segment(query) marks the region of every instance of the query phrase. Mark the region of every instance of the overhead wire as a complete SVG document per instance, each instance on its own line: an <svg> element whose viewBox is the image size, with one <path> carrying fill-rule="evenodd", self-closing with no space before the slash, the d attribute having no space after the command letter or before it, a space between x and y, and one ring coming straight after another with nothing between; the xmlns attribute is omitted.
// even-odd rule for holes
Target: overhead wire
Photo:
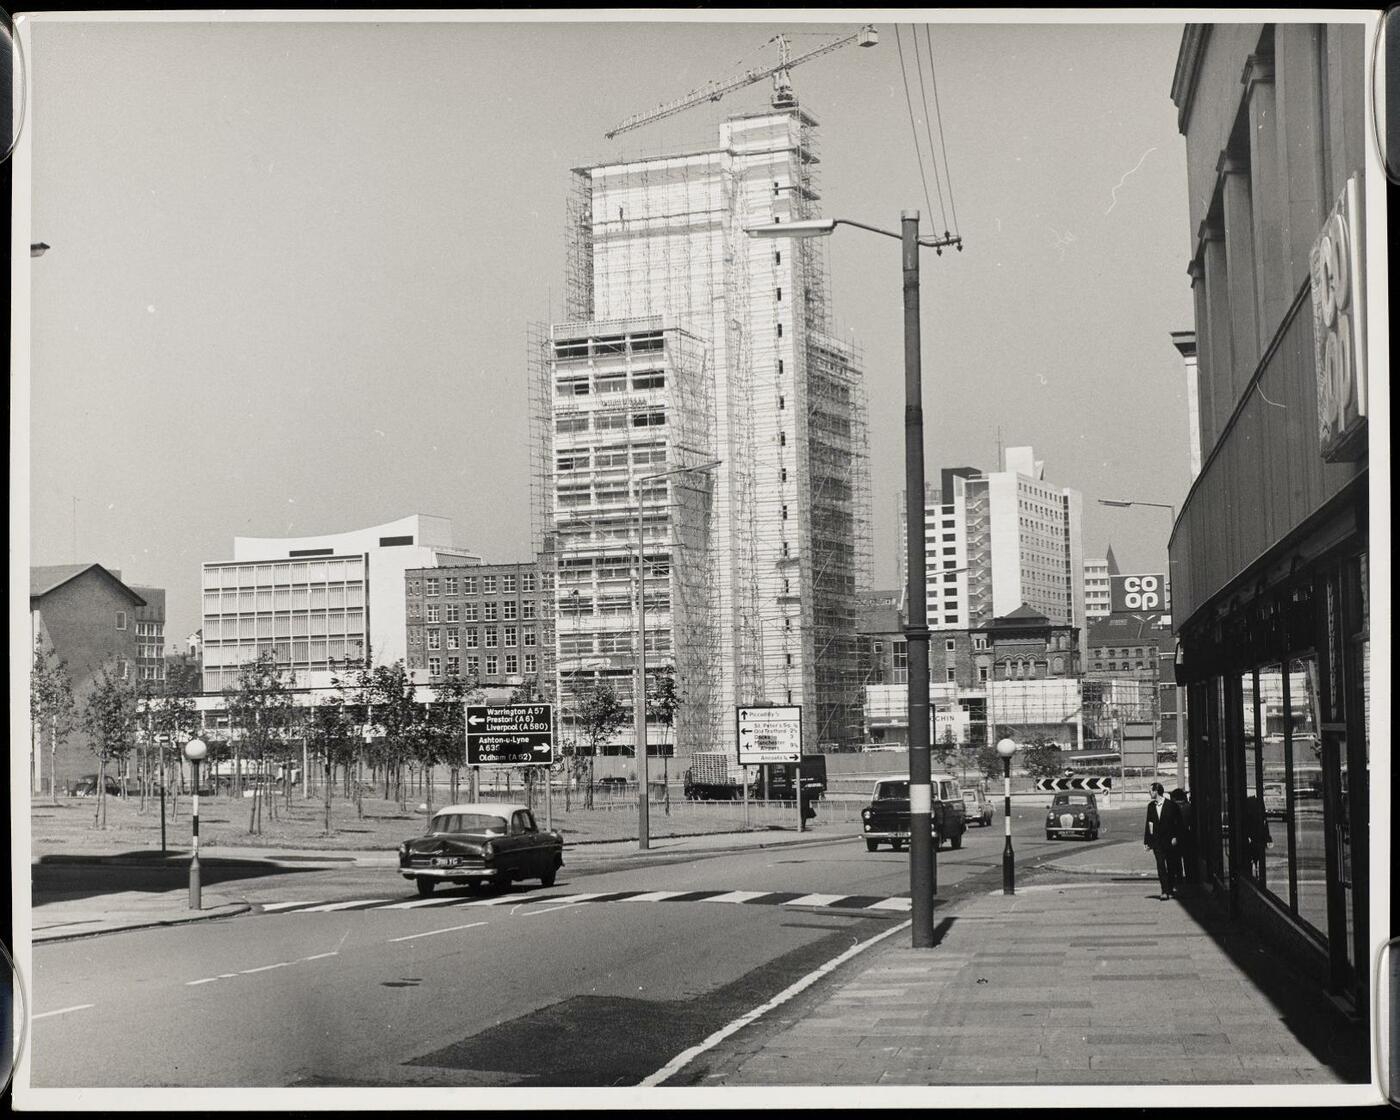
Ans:
<svg viewBox="0 0 1400 1120"><path fill-rule="evenodd" d="M946 139L941 117L941 110L938 97L929 26L925 24L925 37L930 66L930 73L934 96L934 106L937 119L940 142L943 158L944 173L948 183L948 198L953 220L953 232L957 232L959 228L956 212L950 168L946 153Z"/></svg>
<svg viewBox="0 0 1400 1120"><path fill-rule="evenodd" d="M940 209L943 231L948 232L948 216L944 204L942 185L939 175L939 166L935 156L928 103L928 97L924 82L922 58L918 48L917 26L913 26L912 31L915 43L915 54L920 86L930 161L933 165L935 184L940 201Z"/></svg>
<svg viewBox="0 0 1400 1120"><path fill-rule="evenodd" d="M933 210L927 184L927 180L922 152L919 140L908 82L902 47L902 40L899 30L899 25L895 24L895 28L898 53L912 135L914 140L919 170L926 202L931 219Z"/></svg>

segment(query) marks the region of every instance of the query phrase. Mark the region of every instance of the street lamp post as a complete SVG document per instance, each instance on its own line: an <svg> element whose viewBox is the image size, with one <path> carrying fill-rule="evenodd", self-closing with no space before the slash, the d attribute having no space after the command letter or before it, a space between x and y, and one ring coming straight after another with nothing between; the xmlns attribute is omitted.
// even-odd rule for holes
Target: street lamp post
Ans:
<svg viewBox="0 0 1400 1120"><path fill-rule="evenodd" d="M1003 854L1003 891L1005 895L1014 895L1014 855L1011 830L1011 760L1017 748L1016 742L1008 737L998 741L996 748L1003 761L1004 773L1004 798L1005 840Z"/></svg>
<svg viewBox="0 0 1400 1120"><path fill-rule="evenodd" d="M190 761L192 769L192 854L189 872L189 909L197 911L201 909L201 889L199 855L199 776L200 762L207 756L207 746L201 739L193 738L186 743L184 749L185 757Z"/></svg>
<svg viewBox="0 0 1400 1120"><path fill-rule="evenodd" d="M829 236L840 223L901 240L904 340L906 500L908 574L906 636L908 652L909 687L908 691L910 830L910 876L912 900L912 947L933 947L933 895L936 888L936 850L931 833L932 816L929 699L929 630L927 620L926 558L923 517L924 477L919 270L919 248L932 247L941 255L944 247L962 248L961 237L945 232L942 237L919 238L919 211L902 211L900 234L848 219L812 219L747 228L749 236L772 238Z"/></svg>
<svg viewBox="0 0 1400 1120"><path fill-rule="evenodd" d="M660 472L640 477L634 482L637 512L637 653L634 664L634 733L638 772L639 850L649 850L649 787L645 676L646 671L645 628L645 564L643 486L648 483L672 476L690 473L710 473L722 463L721 459L707 463Z"/></svg>

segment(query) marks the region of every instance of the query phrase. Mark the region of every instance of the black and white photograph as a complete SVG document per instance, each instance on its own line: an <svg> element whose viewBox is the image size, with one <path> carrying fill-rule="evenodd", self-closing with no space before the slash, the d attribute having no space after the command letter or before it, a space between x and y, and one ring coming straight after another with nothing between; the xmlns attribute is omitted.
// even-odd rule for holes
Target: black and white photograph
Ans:
<svg viewBox="0 0 1400 1120"><path fill-rule="evenodd" d="M51 11L15 15L11 31L10 730L11 885L5 1059L14 1108L29 1111L1362 1106L1395 1100L1391 902L1389 346L1383 19L1371 10L691 9Z"/></svg>

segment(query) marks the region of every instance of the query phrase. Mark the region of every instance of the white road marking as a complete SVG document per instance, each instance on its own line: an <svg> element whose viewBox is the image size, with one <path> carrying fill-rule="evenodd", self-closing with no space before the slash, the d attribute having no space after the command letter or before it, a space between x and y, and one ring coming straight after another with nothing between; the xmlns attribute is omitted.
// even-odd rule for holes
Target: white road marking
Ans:
<svg viewBox="0 0 1400 1120"><path fill-rule="evenodd" d="M571 908L575 906L603 896L606 892L564 896L556 900L561 904L541 909L528 909L523 916L531 916L548 913L567 908Z"/></svg>
<svg viewBox="0 0 1400 1120"><path fill-rule="evenodd" d="M742 903L753 898L761 897L772 892L760 891L744 891L740 890L712 897L705 900L709 902Z"/></svg>
<svg viewBox="0 0 1400 1120"><path fill-rule="evenodd" d="M409 909L425 907L446 905L461 901L460 899L451 897L438 897L434 898L425 898L387 905L381 909Z"/></svg>
<svg viewBox="0 0 1400 1120"><path fill-rule="evenodd" d="M687 892L677 891L655 891L637 895L623 900L622 901L628 902L648 902L661 901L676 897Z"/></svg>
<svg viewBox="0 0 1400 1120"><path fill-rule="evenodd" d="M293 907L310 905L316 900L303 900L305 901L282 902L266 904L262 906L263 911L268 912L272 912Z"/></svg>
<svg viewBox="0 0 1400 1120"><path fill-rule="evenodd" d="M32 1018L36 1020L80 1010L91 1008L96 1005L90 1004L85 1004L81 1005L76 1005L47 1012L33 1015Z"/></svg>
<svg viewBox="0 0 1400 1120"><path fill-rule="evenodd" d="M389 901L380 899L360 900L324 904L307 908L301 913L309 913L330 912L358 906L368 906Z"/></svg>
<svg viewBox="0 0 1400 1120"><path fill-rule="evenodd" d="M913 899L909 898L890 897L874 903L861 909L876 910L884 910L907 911L911 909Z"/></svg>
<svg viewBox="0 0 1400 1120"><path fill-rule="evenodd" d="M493 897L473 900L459 903L462 906L492 906L505 904L520 901L520 896L512 894L503 894Z"/></svg>
<svg viewBox="0 0 1400 1120"><path fill-rule="evenodd" d="M310 961L338 956L338 952L334 951L301 958L302 961Z"/></svg>
<svg viewBox="0 0 1400 1120"><path fill-rule="evenodd" d="M828 906L832 903L846 897L845 895L815 894L811 894L783 902L781 906L806 906L813 907Z"/></svg>
<svg viewBox="0 0 1400 1120"><path fill-rule="evenodd" d="M695 1046L679 1054L663 1067L640 1082L640 1087L655 1086L679 1072L698 1056L711 1049L725 1039L792 998L848 960L885 939L911 927L912 921L904 921L865 941L853 946L788 987L764 1004L733 1021Z"/></svg>
<svg viewBox="0 0 1400 1120"><path fill-rule="evenodd" d="M186 986L196 986L213 982L225 977L216 977L218 976L186 982Z"/></svg>
<svg viewBox="0 0 1400 1120"><path fill-rule="evenodd" d="M433 930L421 933L389 939L389 943L405 941L443 933L463 930L489 924L485 922L475 922L470 924Z"/></svg>
<svg viewBox="0 0 1400 1120"><path fill-rule="evenodd" d="M258 973L272 970L280 968L288 967L290 962L281 962L271 965L258 967L240 971L240 975L245 975Z"/></svg>

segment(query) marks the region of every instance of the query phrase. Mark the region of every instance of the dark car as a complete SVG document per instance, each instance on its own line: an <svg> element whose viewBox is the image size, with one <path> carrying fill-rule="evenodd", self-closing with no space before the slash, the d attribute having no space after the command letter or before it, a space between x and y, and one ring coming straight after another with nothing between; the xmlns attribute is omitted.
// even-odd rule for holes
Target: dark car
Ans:
<svg viewBox="0 0 1400 1120"><path fill-rule="evenodd" d="M881 843L889 843L894 851L901 851L910 838L910 814L909 781L907 776L893 776L876 780L870 804L861 812L863 837L868 851L875 851ZM960 849L966 826L963 801L957 780L949 774L931 775L931 829L936 845L940 846L946 838L951 849Z"/></svg>
<svg viewBox="0 0 1400 1120"><path fill-rule="evenodd" d="M83 776L70 786L72 796L85 797L96 796L98 791L98 775L92 774ZM123 792L123 782L118 776L107 774L102 785L109 796L120 796ZM139 793L139 785L133 780L129 780L126 784L126 793L131 794Z"/></svg>
<svg viewBox="0 0 1400 1120"><path fill-rule="evenodd" d="M598 779L595 784L597 790L605 792L622 793L626 791L628 783L626 779L620 776L605 776Z"/></svg>
<svg viewBox="0 0 1400 1120"><path fill-rule="evenodd" d="M419 894L430 895L438 883L505 886L514 880L538 878L545 887L553 886L558 869L562 866L562 834L539 829L528 806L517 803L454 804L440 809L430 819L425 835L402 843L398 850L400 875L415 881Z"/></svg>
<svg viewBox="0 0 1400 1120"><path fill-rule="evenodd" d="M1047 809L1046 826L1046 839L1057 839L1064 835L1081 837L1091 840L1097 839L1101 825L1095 794L1084 792L1062 792L1055 794Z"/></svg>

